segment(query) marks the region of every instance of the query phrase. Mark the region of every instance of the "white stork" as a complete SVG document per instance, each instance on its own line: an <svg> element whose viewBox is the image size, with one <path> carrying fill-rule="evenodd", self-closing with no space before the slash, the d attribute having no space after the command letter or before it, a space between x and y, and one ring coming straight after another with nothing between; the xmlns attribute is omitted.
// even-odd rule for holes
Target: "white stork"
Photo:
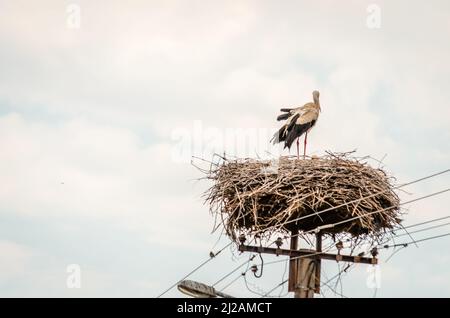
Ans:
<svg viewBox="0 0 450 318"><path fill-rule="evenodd" d="M286 120L286 122L274 135L272 139L274 143L284 142L284 148L290 148L295 139L297 139L297 157L299 157L299 137L305 133L304 146L304 159L306 154L307 137L308 133L316 123L321 109L319 101L319 91L313 91L313 102L310 102L300 107L294 108L283 108L279 110L285 113L280 115L277 117L277 121Z"/></svg>

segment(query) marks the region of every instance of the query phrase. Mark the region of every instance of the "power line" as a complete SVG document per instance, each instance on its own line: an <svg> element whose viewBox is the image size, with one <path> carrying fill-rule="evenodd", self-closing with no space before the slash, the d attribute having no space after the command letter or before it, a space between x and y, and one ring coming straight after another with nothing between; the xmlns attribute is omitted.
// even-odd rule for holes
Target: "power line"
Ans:
<svg viewBox="0 0 450 318"><path fill-rule="evenodd" d="M407 233L398 234L393 237L396 237L405 236L405 235L417 233L433 229L445 226L450 225L450 222L448 222L446 223L437 225L429 227L428 227L414 231Z"/></svg>
<svg viewBox="0 0 450 318"><path fill-rule="evenodd" d="M247 264L247 267L245 271L239 274L239 276L238 276L231 282L221 289L222 292L224 290L233 284L240 278L246 275L246 273L250 270L249 265L249 261Z"/></svg>
<svg viewBox="0 0 450 318"><path fill-rule="evenodd" d="M350 263L352 264L348 264L341 270L336 274L330 278L326 281L322 283L321 282L321 287L325 286L329 288L334 294L340 296L344 298L348 298L347 296L343 295L342 290L341 293L337 292L336 289L330 286L329 283L335 279L335 278L339 277L339 279L341 279L341 275L345 272L346 273L353 268L354 263ZM325 296L323 293L322 295L325 297Z"/></svg>
<svg viewBox="0 0 450 318"><path fill-rule="evenodd" d="M329 251L333 246L334 245L332 245L327 248L326 248L322 251L318 252L314 252L310 254L307 254L294 257L291 257L287 260L294 260L309 257L319 255ZM266 262L265 265L269 265L278 263L283 262L286 260L284 259L280 260L279 260L268 262Z"/></svg>
<svg viewBox="0 0 450 318"><path fill-rule="evenodd" d="M348 297L339 292L334 289L336 288L334 288L329 285L328 284L328 283L323 284L328 287L334 294L342 297L343 298L348 298Z"/></svg>
<svg viewBox="0 0 450 318"><path fill-rule="evenodd" d="M347 270L354 264L347 264L347 266L345 268L341 270L336 274L330 278L325 282L322 283L321 286L324 285L328 284L329 283L333 280L341 275L342 273L347 272Z"/></svg>
<svg viewBox="0 0 450 318"><path fill-rule="evenodd" d="M289 260L299 259L302 258L314 256L319 255L325 252L314 252L314 253L303 255L295 257L290 258ZM270 265L286 261L283 259L281 260L279 260L268 262L264 265Z"/></svg>
<svg viewBox="0 0 450 318"><path fill-rule="evenodd" d="M387 231L387 233L394 233L394 236L388 239L386 242L391 240L394 238L401 236L408 235L412 238L410 234L412 234L430 229L437 228L445 225L450 224L450 223L447 223L422 229L417 231L409 232L406 229L415 227L439 221L450 218L450 216L446 216L438 218L437 218L426 221L413 224L406 226L402 226L401 224L401 228L397 228ZM408 233L395 234L396 231L402 231L402 230L407 232ZM349 239L350 240L345 240L347 241L351 240Z"/></svg>
<svg viewBox="0 0 450 318"><path fill-rule="evenodd" d="M251 262L256 256L257 255L252 255L248 260L239 265L233 270L227 274L225 275L213 284L212 287L214 287L221 282L227 278L238 270L243 266Z"/></svg>
<svg viewBox="0 0 450 318"><path fill-rule="evenodd" d="M239 266L239 267L223 277L227 277L229 276L239 268L246 264L247 264L247 267L245 271L241 273L234 279L231 282L221 289L222 292L224 290L233 284L240 278L246 275L246 273L250 270L249 265L252 260L256 257L256 254L255 254L248 258L250 259ZM219 281L224 279L223 278L219 280ZM215 284L216 285L218 282L215 283Z"/></svg>
<svg viewBox="0 0 450 318"><path fill-rule="evenodd" d="M395 255L403 249L407 247L407 245L402 245L404 246L400 246L400 248L396 250L394 249L393 253L385 260L385 264L386 263Z"/></svg>
<svg viewBox="0 0 450 318"><path fill-rule="evenodd" d="M387 239L384 243L386 243L394 239L402 236L409 235L414 242L414 240L411 236L411 234L417 233L449 225L450 225L450 222L446 222L448 223L441 224L434 226L428 227L414 231L405 233L397 234ZM410 225L402 228L397 230L404 230L406 231L407 228L410 228L435 222L438 221L450 218L450 216L444 216L446 217L442 217L422 222ZM396 230L398 229L393 229L388 232L394 233L392 232L398 231ZM378 245L381 246L382 244Z"/></svg>
<svg viewBox="0 0 450 318"><path fill-rule="evenodd" d="M227 274L225 275L213 284L212 287L214 287L222 281L231 275L238 270L238 269L247 264L247 266L256 256L256 254L250 256L248 260L239 265L233 270ZM254 237L250 242L250 243L254 241L255 239ZM246 272L248 269L248 265L247 267Z"/></svg>
<svg viewBox="0 0 450 318"><path fill-rule="evenodd" d="M283 286L289 279L284 279L284 278L286 271L287 266L286 266L289 260L287 259L285 260L286 264L285 267L285 271L283 275L282 282L278 284L269 291L266 294L262 296L262 298L266 297L275 290L279 287ZM283 288L280 292L279 298L280 296L281 298L281 294L283 290Z"/></svg>
<svg viewBox="0 0 450 318"><path fill-rule="evenodd" d="M412 243L417 243L430 240L439 238L443 237L448 236L450 235L450 232L444 234L430 237L418 240L411 242L407 242L390 245L384 245L377 248L381 248L385 249L395 247L403 246L405 247Z"/></svg>
<svg viewBox="0 0 450 318"><path fill-rule="evenodd" d="M247 289L251 292L254 293L262 297L266 297L274 290L278 287L281 286L289 280L285 280L277 285L277 286L268 292L263 294L264 293L258 293L254 291L253 291L248 287L248 283L245 277L244 275L244 278ZM321 254L326 252L327 251L323 251L321 252L317 252L305 255L289 258L289 260L293 260L303 258L309 257ZM265 265L268 265L283 262L287 260L282 259L284 260L279 260L265 263Z"/></svg>
<svg viewBox="0 0 450 318"><path fill-rule="evenodd" d="M427 221L422 222L410 225L403 227L400 230L404 229L418 226L427 224L438 221L450 218L450 214L449 216L442 217L434 219ZM394 231L396 230L392 230L392 232Z"/></svg>
<svg viewBox="0 0 450 318"><path fill-rule="evenodd" d="M256 294L260 296L266 292L263 290L255 284L252 284L254 288L255 288L259 291L253 291L253 290L249 288L248 284L249 284L247 280L246 275L243 275L244 280L247 290L251 292L252 293ZM260 263L261 269L261 274L262 276L262 267L264 263L263 259L261 255L262 254L259 254L261 259L261 265ZM257 276L254 271L254 273L255 277L260 278L261 276ZM250 269L248 267L246 272ZM253 272L253 269L252 270Z"/></svg>
<svg viewBox="0 0 450 318"><path fill-rule="evenodd" d="M210 254L210 258L206 260L199 265L186 275L175 283L173 284L163 292L155 298L159 298L162 296L172 289L173 287L177 286L180 282L184 280L191 275L201 268L213 259L218 255L224 250L230 246L233 242L230 242L216 253L212 253Z"/></svg>
<svg viewBox="0 0 450 318"><path fill-rule="evenodd" d="M437 218L422 222L409 225L405 226L403 226L400 228L392 229L386 232L387 233L394 233L394 236L390 237L386 242L387 242L397 237L407 235L408 233L396 234L393 232L404 230L406 231L406 229L435 222L450 218L450 216L446 216L438 218ZM410 235L411 234L430 229L435 228L446 225L450 223L446 223L441 225L425 228L418 231L409 232ZM352 241L352 237L347 239L343 240L343 242L348 242ZM334 243L330 244L334 246Z"/></svg>
<svg viewBox="0 0 450 318"><path fill-rule="evenodd" d="M288 264L289 263L288 258L285 262L283 275L282 276L282 281L284 281L285 280L285 276L287 272ZM282 287L279 294L279 296L280 298L282 293L284 289L284 288Z"/></svg>
<svg viewBox="0 0 450 318"><path fill-rule="evenodd" d="M241 273L234 279L228 284L219 291L223 291L227 288L233 284L240 278L244 276L249 269L245 270L247 271Z"/></svg>
<svg viewBox="0 0 450 318"><path fill-rule="evenodd" d="M330 250L334 245L335 244L331 244L331 245L325 248L324 249L324 250L320 252L315 252L307 255L297 256L299 257L294 257L284 260L279 260L265 263L268 265L283 262L289 262L287 261L303 258L318 255L326 252ZM289 279L286 279L281 282L274 287L268 292L264 295L261 297L267 297L268 295L279 287L284 285L288 280ZM346 269L344 271L348 269L346 267Z"/></svg>
<svg viewBox="0 0 450 318"><path fill-rule="evenodd" d="M259 291L255 291L253 290L248 286L249 282L248 282L246 277L244 274L244 279L245 285L248 291L249 291L254 294L261 296L265 294L265 291L256 285L254 284L250 284L254 286L252 287L255 288Z"/></svg>
<svg viewBox="0 0 450 318"><path fill-rule="evenodd" d="M320 287L324 287L324 286L328 287L329 290L334 293L335 297L337 294L343 298L349 298L343 294L342 285L342 276L341 278L342 273L347 271L353 264L348 264L345 268L341 270L339 266L339 272L331 278L321 284ZM332 283L330 282L336 278L338 278L334 286L335 287L330 286L329 283ZM338 283L341 287L341 291L340 293L336 290L338 286ZM325 297L324 293L321 293L323 297Z"/></svg>
<svg viewBox="0 0 450 318"><path fill-rule="evenodd" d="M271 293L278 288L282 286L287 282L288 282L288 279L285 279L285 280L278 284L273 288L265 294L261 296L263 297L262 298L269 296L270 294Z"/></svg>

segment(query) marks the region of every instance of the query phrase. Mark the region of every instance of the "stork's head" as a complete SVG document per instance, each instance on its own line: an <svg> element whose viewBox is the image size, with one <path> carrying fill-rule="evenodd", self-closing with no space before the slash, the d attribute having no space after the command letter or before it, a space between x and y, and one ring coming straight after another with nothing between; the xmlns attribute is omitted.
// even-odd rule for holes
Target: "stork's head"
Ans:
<svg viewBox="0 0 450 318"><path fill-rule="evenodd" d="M319 110L320 108L319 98L320 94L319 92L320 91L314 90L312 94L313 94L313 100L316 105L319 105Z"/></svg>
<svg viewBox="0 0 450 318"><path fill-rule="evenodd" d="M315 100L317 99L318 100L320 95L319 91L315 90L314 90L312 94L313 94L314 101Z"/></svg>

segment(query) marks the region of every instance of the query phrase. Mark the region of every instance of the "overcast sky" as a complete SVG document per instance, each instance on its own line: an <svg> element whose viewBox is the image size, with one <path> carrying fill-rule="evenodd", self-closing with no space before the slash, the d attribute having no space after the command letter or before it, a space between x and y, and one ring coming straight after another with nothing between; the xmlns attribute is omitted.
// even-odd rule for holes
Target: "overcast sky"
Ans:
<svg viewBox="0 0 450 318"><path fill-rule="evenodd" d="M312 100L311 91L321 91L322 114L309 138L308 153L320 155L327 151L354 151L361 156L370 155L383 161L386 170L403 183L450 167L450 5L448 1L346 1L337 5L337 1L220 1L0 1L0 296L131 296L154 297L208 257L209 252L227 244L226 238L215 245L219 233L211 233L214 221L200 195L210 184L193 180L202 176L189 162L191 154L210 159L213 152L252 157L273 157L281 150L269 143L270 135L279 125L275 119L281 106L298 106ZM392 251L381 252L381 287L377 292L378 297L425 296L450 297L450 236L406 248L384 263ZM450 214L448 193L409 206L404 223L411 224ZM191 278L212 284L248 257L226 250ZM372 297L375 290L368 288L366 266L358 266L343 279L343 294L352 297ZM406 200L450 187L449 174L407 188L401 197ZM261 280L248 276L251 290L268 291L282 280L284 264L267 267ZM75 264L81 269L81 288L67 288L68 265ZM237 296L254 297L240 279L225 291ZM415 234L417 239L450 232L450 226ZM332 261L323 268L329 277L339 268ZM167 296L182 296L175 288ZM245 128L245 141L238 139Z"/></svg>

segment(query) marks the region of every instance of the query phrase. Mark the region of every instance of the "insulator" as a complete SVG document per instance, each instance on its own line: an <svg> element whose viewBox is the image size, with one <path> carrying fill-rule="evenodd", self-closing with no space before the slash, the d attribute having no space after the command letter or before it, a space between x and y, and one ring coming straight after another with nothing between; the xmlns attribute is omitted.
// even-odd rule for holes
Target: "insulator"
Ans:
<svg viewBox="0 0 450 318"><path fill-rule="evenodd" d="M374 257L376 257L378 254L378 250L375 246L371 251L371 255Z"/></svg>
<svg viewBox="0 0 450 318"><path fill-rule="evenodd" d="M275 242L276 245L279 249L283 243L282 238L280 237L278 237Z"/></svg>

